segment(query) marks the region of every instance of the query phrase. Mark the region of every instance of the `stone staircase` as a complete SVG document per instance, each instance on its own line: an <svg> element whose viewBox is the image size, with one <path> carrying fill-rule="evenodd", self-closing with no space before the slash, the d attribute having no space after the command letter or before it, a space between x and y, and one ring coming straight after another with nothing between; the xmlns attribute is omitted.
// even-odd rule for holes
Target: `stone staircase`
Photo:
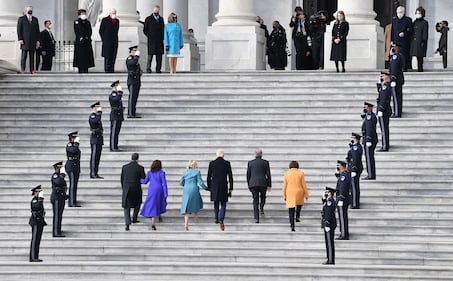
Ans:
<svg viewBox="0 0 453 281"><path fill-rule="evenodd" d="M321 195L325 185L334 186L337 179L333 175L337 159L345 158L351 131L360 132L360 113L364 100L375 102L377 72L356 72L343 74L298 72L291 73L255 72L251 73L212 73L144 76L137 111L143 118L126 120L121 131L119 145L123 152L111 153L108 147L109 110L108 99L110 82L120 79L125 89L125 74L73 74L5 75L0 77L0 189L0 280L213 280L400 280L453 280L453 171L453 118L450 113L453 105L453 72L408 73L404 99L404 119L391 119L391 152L376 154L377 181L362 181L362 209L349 211L351 240L336 242L336 266L322 266L326 252L320 224ZM179 212L182 189L177 184L188 159L197 159L205 181L208 163L215 158L215 149L225 148L225 159L231 161L235 180L233 197L228 205L225 232L221 232L214 222L208 192L202 191L205 206L198 223L191 222L189 232L184 232L183 219ZM124 231L119 177L121 166L129 161L132 152L140 152L140 163L148 169L153 159L162 160L169 184L168 212L153 232L149 221L144 218L128 232ZM65 159L66 134L77 129L81 133L82 169L78 194L83 208L65 208L62 229L68 237L61 239L51 237L52 208L49 201L51 164ZM247 188L245 178L247 164L258 146L263 149L265 159L270 161L274 188L268 195L265 218L258 224L254 224L251 194ZM297 224L295 233L291 233L281 191L282 179L290 160L298 160L306 175L310 196L302 211L302 222ZM38 183L46 187L47 226L44 231L40 254L43 263L29 264L28 255L31 233L28 225L30 189ZM99 99L104 108L105 143L99 171L105 180L89 180L89 105Z"/></svg>

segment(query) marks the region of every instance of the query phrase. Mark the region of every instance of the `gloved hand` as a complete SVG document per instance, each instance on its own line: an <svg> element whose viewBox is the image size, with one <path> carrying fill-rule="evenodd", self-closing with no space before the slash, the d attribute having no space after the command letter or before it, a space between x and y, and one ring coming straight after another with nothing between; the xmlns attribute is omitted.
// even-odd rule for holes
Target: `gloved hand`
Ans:
<svg viewBox="0 0 453 281"><path fill-rule="evenodd" d="M323 201L326 200L327 196L326 193L323 193L322 198Z"/></svg>
<svg viewBox="0 0 453 281"><path fill-rule="evenodd" d="M383 117L383 112L382 111L378 111L378 117Z"/></svg>
<svg viewBox="0 0 453 281"><path fill-rule="evenodd" d="M102 112L102 107L97 107L96 112Z"/></svg>
<svg viewBox="0 0 453 281"><path fill-rule="evenodd" d="M118 93L120 91L122 91L122 89L121 85L118 85L117 88Z"/></svg>
<svg viewBox="0 0 453 281"><path fill-rule="evenodd" d="M137 50L135 53L135 56L140 56L140 51Z"/></svg>
<svg viewBox="0 0 453 281"><path fill-rule="evenodd" d="M345 204L344 203L343 201L339 201L337 205L340 207L341 207Z"/></svg>
<svg viewBox="0 0 453 281"><path fill-rule="evenodd" d="M66 173L65 167L64 166L60 168L60 174L61 174L65 175Z"/></svg>
<svg viewBox="0 0 453 281"><path fill-rule="evenodd" d="M356 177L357 175L357 173L355 172L351 172L351 177Z"/></svg>
<svg viewBox="0 0 453 281"><path fill-rule="evenodd" d="M327 233L328 232L330 231L330 227L324 227L324 229Z"/></svg>
<svg viewBox="0 0 453 281"><path fill-rule="evenodd" d="M393 81L390 83L391 87L396 87L396 83L397 82Z"/></svg>
<svg viewBox="0 0 453 281"><path fill-rule="evenodd" d="M43 198L44 198L44 191L43 190L39 192L38 197Z"/></svg>
<svg viewBox="0 0 453 281"><path fill-rule="evenodd" d="M74 142L79 143L80 142L80 138L77 136L74 140Z"/></svg>
<svg viewBox="0 0 453 281"><path fill-rule="evenodd" d="M370 142L366 142L366 146L368 147L371 147L372 145L372 143Z"/></svg>

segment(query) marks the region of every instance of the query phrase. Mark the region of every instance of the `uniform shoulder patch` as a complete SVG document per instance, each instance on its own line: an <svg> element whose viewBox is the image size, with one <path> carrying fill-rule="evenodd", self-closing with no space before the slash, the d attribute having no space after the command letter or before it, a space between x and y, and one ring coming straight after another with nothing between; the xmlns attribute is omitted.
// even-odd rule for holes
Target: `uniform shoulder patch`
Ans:
<svg viewBox="0 0 453 281"><path fill-rule="evenodd" d="M72 143L68 143L67 145L68 147L72 146Z"/></svg>
<svg viewBox="0 0 453 281"><path fill-rule="evenodd" d="M95 115L90 115L90 118L95 118Z"/></svg>
<svg viewBox="0 0 453 281"><path fill-rule="evenodd" d="M353 150L356 150L354 151L358 150L358 147L357 146L353 146Z"/></svg>
<svg viewBox="0 0 453 281"><path fill-rule="evenodd" d="M79 23L76 19L75 24L79 24Z"/></svg>
<svg viewBox="0 0 453 281"><path fill-rule="evenodd" d="M112 93L112 96L115 97L118 95L116 93Z"/></svg>
<svg viewBox="0 0 453 281"><path fill-rule="evenodd" d="M393 60L396 60L397 59L397 55L394 54L392 57Z"/></svg>
<svg viewBox="0 0 453 281"><path fill-rule="evenodd" d="M33 198L32 203L36 203L37 201L38 200L34 199Z"/></svg>
<svg viewBox="0 0 453 281"><path fill-rule="evenodd" d="M387 86L383 85L382 88L382 90L386 90L387 88Z"/></svg>
<svg viewBox="0 0 453 281"><path fill-rule="evenodd" d="M55 174L54 173L53 178L58 178L58 176L59 175Z"/></svg>
<svg viewBox="0 0 453 281"><path fill-rule="evenodd" d="M370 120L371 119L371 115L367 115L367 120Z"/></svg>
<svg viewBox="0 0 453 281"><path fill-rule="evenodd" d="M127 59L129 60L133 58L131 57L130 55Z"/></svg>
<svg viewBox="0 0 453 281"><path fill-rule="evenodd" d="M345 175L341 176L340 180L343 181L345 180L345 176L343 176Z"/></svg>
<svg viewBox="0 0 453 281"><path fill-rule="evenodd" d="M331 206L332 204L332 203L329 199L327 202L327 206Z"/></svg>

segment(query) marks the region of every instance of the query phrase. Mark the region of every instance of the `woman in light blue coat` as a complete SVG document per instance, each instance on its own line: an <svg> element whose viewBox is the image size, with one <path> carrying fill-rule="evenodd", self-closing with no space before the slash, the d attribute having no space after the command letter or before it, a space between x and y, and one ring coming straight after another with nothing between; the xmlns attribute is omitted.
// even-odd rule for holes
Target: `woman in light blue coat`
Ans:
<svg viewBox="0 0 453 281"><path fill-rule="evenodd" d="M181 25L177 21L177 17L175 13L171 13L168 18L168 22L165 26L164 31L164 43L169 61L170 75L176 73L176 69L177 59L180 53L180 49L182 49L184 45L183 33Z"/></svg>
<svg viewBox="0 0 453 281"><path fill-rule="evenodd" d="M183 188L183 194L181 208L180 213L184 214L185 224L185 230L188 231L188 226L190 214L193 213L195 214L195 221L198 221L198 213L203 207L203 202L199 190L199 186L206 190L207 188L202 179L200 171L198 169L198 165L196 160L190 160L187 166L187 170L183 174L181 179L179 183Z"/></svg>

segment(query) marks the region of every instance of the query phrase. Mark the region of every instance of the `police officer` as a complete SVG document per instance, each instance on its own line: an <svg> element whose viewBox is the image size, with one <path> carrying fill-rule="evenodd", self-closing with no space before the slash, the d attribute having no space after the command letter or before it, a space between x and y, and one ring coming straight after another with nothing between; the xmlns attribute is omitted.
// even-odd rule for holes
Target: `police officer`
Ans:
<svg viewBox="0 0 453 281"><path fill-rule="evenodd" d="M111 126L110 129L110 151L119 151L118 146L118 139L121 128L122 122L124 120L123 113L123 105L122 100L123 92L119 80L111 83L112 91L109 97L109 101L111 106L110 119Z"/></svg>
<svg viewBox="0 0 453 281"><path fill-rule="evenodd" d="M405 59L404 55L400 53L400 49L401 45L397 43L393 43L392 47L393 53L390 57L390 67L391 85L392 89L393 97L394 117L400 118L402 114L403 96L402 88L405 82L404 77L403 71L405 63Z"/></svg>
<svg viewBox="0 0 453 281"><path fill-rule="evenodd" d="M102 150L103 142L103 128L101 119L102 117L102 110L99 100L97 102L91 105L92 111L89 117L89 123L91 131L90 143L91 145L90 170L90 178L96 178L100 179L104 178L98 175L99 164Z"/></svg>
<svg viewBox="0 0 453 281"><path fill-rule="evenodd" d="M360 177L363 170L362 159L363 149L360 143L360 138L362 137L358 134L353 132L351 138L350 148L348 152L347 158L348 166L348 171L350 172L351 180L352 209L360 209Z"/></svg>
<svg viewBox="0 0 453 281"><path fill-rule="evenodd" d="M129 48L130 54L126 60L126 64L128 72L128 76L127 83L129 91L128 112L128 118L141 118L136 115L136 106L139 93L141 85L141 79L142 71L140 67L139 60L140 52L137 50L138 46L133 46Z"/></svg>
<svg viewBox="0 0 453 281"><path fill-rule="evenodd" d="M39 251L40 243L44 226L48 224L44 220L45 215L44 206L43 201L44 203L43 189L42 191L41 184L31 189L33 197L31 201L31 216L29 220L29 223L32 228L32 238L30 248L29 262L43 262L39 257Z"/></svg>
<svg viewBox="0 0 453 281"><path fill-rule="evenodd" d="M336 206L335 200L333 198L334 192L335 194L335 189L326 186L326 188L323 198L322 196L323 208L321 214L322 214L321 227L323 230L325 239L327 260L323 264L327 265L330 264L335 264L335 257L334 236L334 232L337 225L335 214L335 210Z"/></svg>
<svg viewBox="0 0 453 281"><path fill-rule="evenodd" d="M338 208L340 225L340 236L336 239L341 240L349 240L348 217L348 207L350 203L350 197L351 183L348 172L346 168L347 164L343 161L339 160L337 162L337 169L338 173L335 175L338 176L336 188L337 193L336 200L336 204Z"/></svg>
<svg viewBox="0 0 453 281"><path fill-rule="evenodd" d="M391 95L390 74L385 72L381 72L381 84L378 83L378 96L377 100L378 108L378 120L380 125L382 140L382 147L380 151L389 151L389 122L392 111L390 104Z"/></svg>
<svg viewBox="0 0 453 281"><path fill-rule="evenodd" d="M69 197L68 206L71 207L82 207L77 204L77 191L78 183L80 172L80 162L81 152L79 148L79 144L80 140L78 131L75 131L68 134L69 140L67 144L66 149L67 160L65 165L65 169L69 179Z"/></svg>
<svg viewBox="0 0 453 281"><path fill-rule="evenodd" d="M378 142L377 134L376 129L377 120L376 116L373 112L373 104L364 101L364 107L363 112L360 116L363 118L362 129L362 134L363 136L362 143L364 146L366 162L367 171L368 175L364 180L376 180L375 165L375 160L374 155L376 146Z"/></svg>
<svg viewBox="0 0 453 281"><path fill-rule="evenodd" d="M53 165L55 171L51 177L52 191L50 199L53 207L53 237L66 237L62 234L61 227L62 217L65 205L65 200L68 198L66 193L67 185L65 179L65 174L60 171L63 166L63 162L58 162Z"/></svg>

